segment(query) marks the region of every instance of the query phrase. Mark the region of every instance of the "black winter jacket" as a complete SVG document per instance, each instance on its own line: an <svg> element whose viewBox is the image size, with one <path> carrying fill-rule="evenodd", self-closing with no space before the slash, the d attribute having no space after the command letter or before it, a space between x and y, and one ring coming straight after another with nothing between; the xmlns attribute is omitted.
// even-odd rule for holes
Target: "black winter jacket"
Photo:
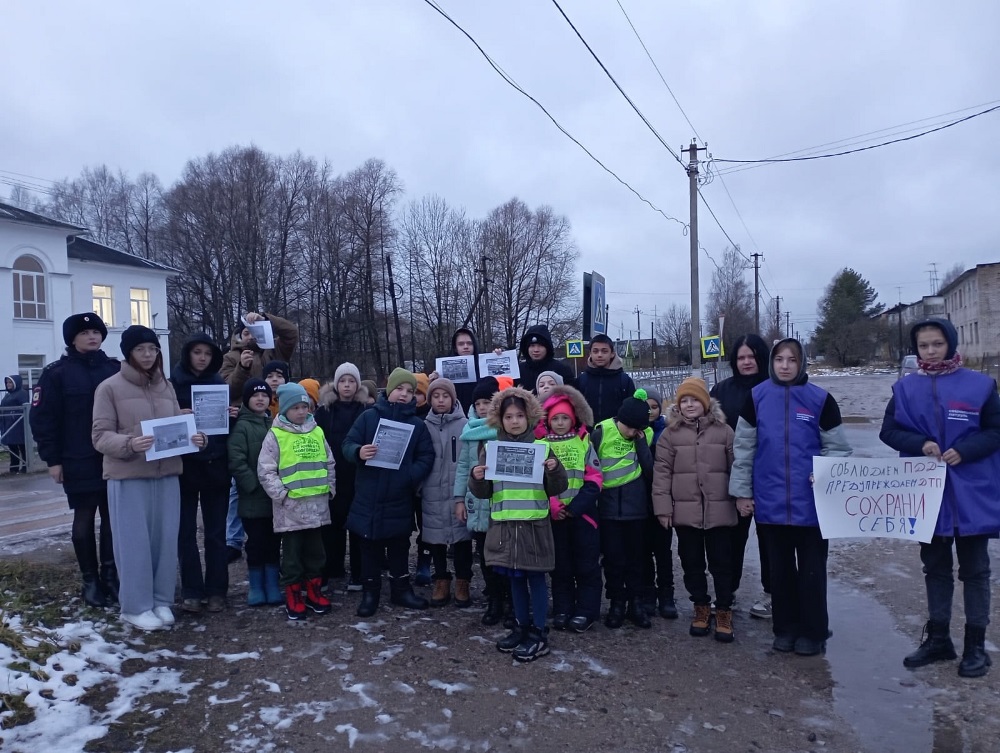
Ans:
<svg viewBox="0 0 1000 753"><path fill-rule="evenodd" d="M589 359L587 368L577 381L577 386L594 413L594 424L616 415L626 397L631 397L636 390L633 380L624 370L621 358L615 354L609 367L598 367L590 364Z"/></svg>
<svg viewBox="0 0 1000 753"><path fill-rule="evenodd" d="M321 404L313 415L318 426L323 430L325 438L334 455L336 468L336 500L343 503L345 510L355 496L356 467L353 462L347 462L344 454L343 445L350 430L358 418L366 409L365 404L356 400L348 401L334 400L327 404Z"/></svg>
<svg viewBox="0 0 1000 753"><path fill-rule="evenodd" d="M553 371L562 376L565 384L569 386L576 386L576 381L573 369L554 358L554 348L551 335L546 325L534 325L527 330L520 340L519 351L523 361L519 364L520 375L518 385L534 393L538 376L545 371ZM546 347L546 356L538 361L532 361L528 354L528 349L534 340Z"/></svg>
<svg viewBox="0 0 1000 753"><path fill-rule="evenodd" d="M415 416L415 400L407 404L389 402L383 395L372 407L364 411L351 428L342 448L345 459L357 466L354 497L347 520L348 530L366 539L376 540L409 536L413 530L414 518L413 498L420 484L431 472L435 458L432 441L422 420ZM393 470L370 466L359 457L361 447L372 442L379 422L382 418L415 426L399 470Z"/></svg>
<svg viewBox="0 0 1000 753"><path fill-rule="evenodd" d="M25 434L23 420L23 405L30 403L31 397L27 390L23 388L22 379L19 375L11 375L5 379L5 388L7 381L11 381L13 389L7 391L0 404L0 444L9 445L25 445Z"/></svg>
<svg viewBox="0 0 1000 753"><path fill-rule="evenodd" d="M754 387L768 379L769 367L769 350L765 342L758 335L748 334L738 339L730 349L730 362L733 376L721 381L712 388L710 395L718 401L729 425L735 431L740 414ZM738 351L744 344L753 350L759 373L747 376L740 375L737 366Z"/></svg>
<svg viewBox="0 0 1000 753"><path fill-rule="evenodd" d="M451 355L458 355L456 350L455 343L459 334L466 334L472 339L473 345L474 365L477 381L480 377L479 372L479 345L474 333L471 329L464 327L460 327L454 333L452 339L452 348ZM472 404L472 397L475 387L475 382L469 383L462 383L454 385L456 392L457 398L462 407L462 414L467 413Z"/></svg>
<svg viewBox="0 0 1000 753"><path fill-rule="evenodd" d="M99 384L120 371L120 362L110 358L101 350L82 353L69 346L66 354L57 361L46 366L33 390L29 421L40 457L51 467L61 465L63 469L63 488L67 494L80 494L103 491L108 487L103 476L103 457L93 446L91 436L92 431L94 398Z"/></svg>
<svg viewBox="0 0 1000 753"><path fill-rule="evenodd" d="M194 336L183 345L179 362L172 368L169 380L174 387L179 407L183 410L192 408L191 387L195 385L222 385L226 383L219 373L223 360L223 352L206 334L201 333ZM199 488L229 487L231 478L228 469L227 435L209 435L207 447L201 452L182 455L184 481L188 484L194 483ZM190 362L191 351L196 344L206 344L212 349L212 359L204 371L198 375L193 372Z"/></svg>

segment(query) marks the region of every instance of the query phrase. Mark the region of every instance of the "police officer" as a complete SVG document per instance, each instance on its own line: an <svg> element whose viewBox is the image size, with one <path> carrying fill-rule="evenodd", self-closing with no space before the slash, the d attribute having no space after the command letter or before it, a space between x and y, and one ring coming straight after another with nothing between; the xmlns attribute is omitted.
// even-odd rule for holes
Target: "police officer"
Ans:
<svg viewBox="0 0 1000 753"><path fill-rule="evenodd" d="M72 314L62 325L67 354L45 367L33 392L29 420L40 458L47 463L50 477L64 488L70 508L74 511L72 541L83 579L82 598L92 607L103 607L118 601L118 577L114 559L106 483L103 477L102 457L92 446L91 435L94 395L99 384L120 370L120 361L108 357L101 348L108 329L95 312ZM100 565L95 535L95 517L99 509L101 515L100 544Z"/></svg>

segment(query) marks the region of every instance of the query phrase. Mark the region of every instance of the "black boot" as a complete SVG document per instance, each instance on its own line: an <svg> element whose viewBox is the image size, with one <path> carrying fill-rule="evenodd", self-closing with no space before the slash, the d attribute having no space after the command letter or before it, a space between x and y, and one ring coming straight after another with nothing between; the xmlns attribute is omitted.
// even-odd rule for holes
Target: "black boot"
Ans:
<svg viewBox="0 0 1000 753"><path fill-rule="evenodd" d="M629 620L637 627L646 629L651 628L652 624L648 614L643 604L640 600L633 600L629 606L627 615Z"/></svg>
<svg viewBox="0 0 1000 753"><path fill-rule="evenodd" d="M949 631L949 623L943 622L928 621L924 629L925 636L917 650L903 659L904 666L911 669L925 666L934 662L955 660L957 656Z"/></svg>
<svg viewBox="0 0 1000 753"><path fill-rule="evenodd" d="M503 628L513 630L517 624L514 614L512 597L509 580L504 579L500 591L502 603Z"/></svg>
<svg viewBox="0 0 1000 753"><path fill-rule="evenodd" d="M120 581L115 563L112 561L109 563L102 563L100 570L100 583L109 604L119 604L119 595Z"/></svg>
<svg viewBox="0 0 1000 753"><path fill-rule="evenodd" d="M959 676L969 678L981 677L988 673L992 662L985 650L985 627L966 625L965 631L963 656L958 669Z"/></svg>
<svg viewBox="0 0 1000 753"><path fill-rule="evenodd" d="M513 651L513 656L515 660L526 663L534 660L549 653L548 634L548 628L539 628L531 625L527 630L522 641Z"/></svg>
<svg viewBox="0 0 1000 753"><path fill-rule="evenodd" d="M527 627L515 624L510 633L496 642L496 646L499 651L506 653L513 652L522 642L525 638L527 633Z"/></svg>
<svg viewBox="0 0 1000 753"><path fill-rule="evenodd" d="M503 600L498 596L490 596L486 611L483 616L481 622L485 626L492 626L497 624L503 619Z"/></svg>
<svg viewBox="0 0 1000 753"><path fill-rule="evenodd" d="M658 598L659 605L658 610L660 617L668 619L677 619L679 615L675 602L673 588L660 591Z"/></svg>
<svg viewBox="0 0 1000 753"><path fill-rule="evenodd" d="M414 592L408 575L391 578L390 587L391 585L390 599L392 604L406 608L413 609L427 609L429 605L428 601L422 597L418 597Z"/></svg>
<svg viewBox="0 0 1000 753"><path fill-rule="evenodd" d="M366 581L363 585L363 593L355 615L362 617L370 617L374 615L378 609L380 601L381 581Z"/></svg>
<svg viewBox="0 0 1000 753"><path fill-rule="evenodd" d="M624 622L626 611L626 602L623 600L612 600L609 607L605 620L605 625L610 629L614 629L621 628Z"/></svg>
<svg viewBox="0 0 1000 753"><path fill-rule="evenodd" d="M418 555L416 572L414 578L414 583L419 586L427 586L431 585L431 571L432 557L430 551L419 551Z"/></svg>
<svg viewBox="0 0 1000 753"><path fill-rule="evenodd" d="M84 572L82 575L83 586L82 584L81 595L86 604L92 607L101 608L108 606L107 599L99 581L97 572Z"/></svg>

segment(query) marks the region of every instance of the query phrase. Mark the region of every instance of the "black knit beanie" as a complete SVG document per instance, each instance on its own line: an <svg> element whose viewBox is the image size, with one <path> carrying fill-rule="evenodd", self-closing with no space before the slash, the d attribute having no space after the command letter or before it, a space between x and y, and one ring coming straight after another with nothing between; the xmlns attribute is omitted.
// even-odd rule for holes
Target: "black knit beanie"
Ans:
<svg viewBox="0 0 1000 753"><path fill-rule="evenodd" d="M150 328L140 325L132 325L123 331L121 338L121 350L124 358L128 361L131 351L140 344L151 344L159 347L160 343L156 333Z"/></svg>
<svg viewBox="0 0 1000 753"><path fill-rule="evenodd" d="M649 415L650 409L647 401L647 394L645 390L637 389L633 396L625 398L618 411L616 419L624 425L637 430L645 430L649 424Z"/></svg>
<svg viewBox="0 0 1000 753"><path fill-rule="evenodd" d="M491 376L487 376L478 380L473 390L472 397L473 406L476 401L483 399L490 400L499 390L499 384L496 378Z"/></svg>
<svg viewBox="0 0 1000 753"><path fill-rule="evenodd" d="M246 382L243 388L242 395L242 402L249 410L249 401L252 396L257 393L266 393L269 403L274 396L271 388L263 379L255 378L249 378Z"/></svg>

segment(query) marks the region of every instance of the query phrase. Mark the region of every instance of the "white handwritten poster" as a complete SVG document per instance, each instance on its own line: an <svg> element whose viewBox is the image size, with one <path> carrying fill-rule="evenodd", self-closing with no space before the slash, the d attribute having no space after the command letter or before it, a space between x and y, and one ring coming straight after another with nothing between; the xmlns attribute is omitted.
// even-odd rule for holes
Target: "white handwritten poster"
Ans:
<svg viewBox="0 0 1000 753"><path fill-rule="evenodd" d="M944 489L947 464L932 458L868 458L814 457L814 493L818 518L824 538L869 537L884 537L929 542L933 536Z"/></svg>

